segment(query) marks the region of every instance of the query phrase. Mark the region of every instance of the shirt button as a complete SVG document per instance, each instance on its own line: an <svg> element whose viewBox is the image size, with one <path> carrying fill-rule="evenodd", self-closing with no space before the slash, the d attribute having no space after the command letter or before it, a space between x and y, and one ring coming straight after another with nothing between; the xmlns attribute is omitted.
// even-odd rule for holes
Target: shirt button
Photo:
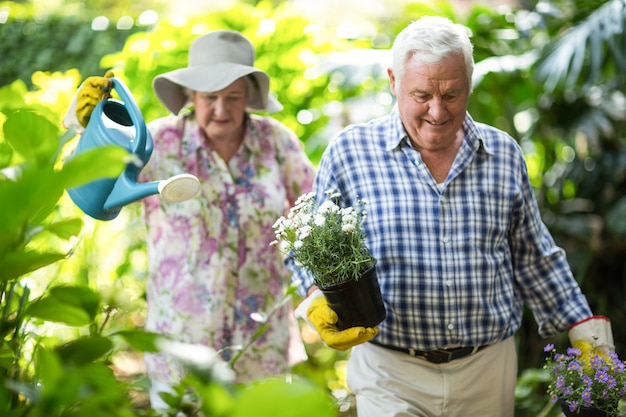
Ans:
<svg viewBox="0 0 626 417"><path fill-rule="evenodd" d="M446 283L447 286L451 286L452 284L452 280L447 280Z"/></svg>
<svg viewBox="0 0 626 417"><path fill-rule="evenodd" d="M449 323L447 327L449 331L450 330L454 330L455 327L453 323Z"/></svg>
<svg viewBox="0 0 626 417"><path fill-rule="evenodd" d="M447 237L443 237L442 239L443 243L448 243L449 239L449 237L445 236Z"/></svg>

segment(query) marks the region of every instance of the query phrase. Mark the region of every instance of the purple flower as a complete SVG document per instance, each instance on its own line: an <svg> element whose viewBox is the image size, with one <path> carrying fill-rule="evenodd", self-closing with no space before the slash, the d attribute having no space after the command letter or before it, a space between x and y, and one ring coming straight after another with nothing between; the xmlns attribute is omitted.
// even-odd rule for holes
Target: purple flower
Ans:
<svg viewBox="0 0 626 417"><path fill-rule="evenodd" d="M581 367L579 363L577 362L571 362L568 367L568 370L573 371L579 370Z"/></svg>
<svg viewBox="0 0 626 417"><path fill-rule="evenodd" d="M607 380L606 383L606 384L608 388L613 388L616 386L616 382L615 378L609 375Z"/></svg>
<svg viewBox="0 0 626 417"><path fill-rule="evenodd" d="M585 388L581 394L582 399L585 400L590 400L591 398L591 390L588 388Z"/></svg>
<svg viewBox="0 0 626 417"><path fill-rule="evenodd" d="M544 352L550 352L554 349L554 345L552 344L547 344L544 348Z"/></svg>
<svg viewBox="0 0 626 417"><path fill-rule="evenodd" d="M580 349L572 347L569 347L566 352L567 352L568 355L575 356L580 356L582 353Z"/></svg>
<svg viewBox="0 0 626 417"><path fill-rule="evenodd" d="M605 373L607 372L602 371L598 371L596 374L595 379L600 382L605 383L606 383L609 377L610 376Z"/></svg>

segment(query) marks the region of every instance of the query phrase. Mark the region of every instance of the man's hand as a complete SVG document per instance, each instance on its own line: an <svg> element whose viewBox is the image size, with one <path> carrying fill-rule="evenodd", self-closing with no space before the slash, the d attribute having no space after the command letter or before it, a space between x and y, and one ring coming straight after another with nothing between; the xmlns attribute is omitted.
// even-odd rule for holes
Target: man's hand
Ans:
<svg viewBox="0 0 626 417"><path fill-rule="evenodd" d="M314 297L311 301L306 313L309 323L316 329L322 340L328 347L339 350L344 351L349 349L356 345L367 342L378 334L378 328L353 327L343 330L339 330L337 326L338 316L329 306L327 300L323 297Z"/></svg>
<svg viewBox="0 0 626 417"><path fill-rule="evenodd" d="M79 122L83 127L86 127L89 121L91 115L94 109L99 102L110 97L110 91L112 87L112 82L110 78L114 77L114 73L110 70L106 72L105 77L97 76L92 76L85 79L78 93L76 101L76 115Z"/></svg>

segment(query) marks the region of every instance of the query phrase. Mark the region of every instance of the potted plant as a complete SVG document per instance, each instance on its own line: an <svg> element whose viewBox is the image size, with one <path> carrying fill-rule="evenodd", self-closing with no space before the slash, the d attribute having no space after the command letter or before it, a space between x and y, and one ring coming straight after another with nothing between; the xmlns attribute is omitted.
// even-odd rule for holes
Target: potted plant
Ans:
<svg viewBox="0 0 626 417"><path fill-rule="evenodd" d="M564 416L599 416L613 417L620 416L626 409L619 402L626 394L626 382L625 363L621 361L615 352L611 352L607 355L592 353L592 346L584 342L576 347L569 347L565 354L556 352L554 345L548 344L543 350L549 354L543 367L549 371L550 380L548 389L552 402L560 402Z"/></svg>
<svg viewBox="0 0 626 417"><path fill-rule="evenodd" d="M313 193L301 195L286 217L280 217L273 226L276 238L272 245L278 245L281 252L293 259L296 264L302 267L312 275L314 282L320 289L339 318L338 327L342 329L358 326L374 327L384 320L386 314L377 278L375 266L376 262L365 243L365 235L362 225L366 218L365 206L367 202L357 197L355 205L351 207L340 207L339 202L341 194L331 191L326 191L327 200L319 205Z"/></svg>

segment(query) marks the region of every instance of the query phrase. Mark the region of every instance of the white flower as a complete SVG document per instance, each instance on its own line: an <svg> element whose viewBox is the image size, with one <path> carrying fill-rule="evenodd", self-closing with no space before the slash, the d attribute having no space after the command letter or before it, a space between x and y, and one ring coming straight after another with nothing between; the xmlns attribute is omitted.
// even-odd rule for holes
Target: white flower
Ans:
<svg viewBox="0 0 626 417"><path fill-rule="evenodd" d="M320 206L318 210L318 212L322 214L335 212L334 211L334 207L336 207L336 206L332 201L328 200L325 200Z"/></svg>
<svg viewBox="0 0 626 417"><path fill-rule="evenodd" d="M345 215L345 213L342 217L342 222L345 224L350 224L354 225L356 223L356 219L357 220L355 216L351 214Z"/></svg>
<svg viewBox="0 0 626 417"><path fill-rule="evenodd" d="M327 199L319 205L313 193L300 196L285 218L279 219L273 227L282 253L290 257L298 266L303 267L311 273L316 283L324 285L342 282L361 273L375 262L365 245L365 236L362 229L363 217L362 212L363 204L357 197L355 206L342 208L339 204L340 194L331 190L326 192Z"/></svg>
<svg viewBox="0 0 626 417"><path fill-rule="evenodd" d="M309 236L312 230L311 226L305 225L298 229L298 233L297 234L299 239L302 240Z"/></svg>
<svg viewBox="0 0 626 417"><path fill-rule="evenodd" d="M299 218L301 224L305 225L310 223L313 218L313 216L311 213L308 213L301 215Z"/></svg>
<svg viewBox="0 0 626 417"><path fill-rule="evenodd" d="M347 223L342 225L342 231L348 233L353 233L355 229L355 227L353 224Z"/></svg>
<svg viewBox="0 0 626 417"><path fill-rule="evenodd" d="M315 195L312 191L311 193L300 195L294 204L294 208L299 206L302 205L306 204L315 198Z"/></svg>

